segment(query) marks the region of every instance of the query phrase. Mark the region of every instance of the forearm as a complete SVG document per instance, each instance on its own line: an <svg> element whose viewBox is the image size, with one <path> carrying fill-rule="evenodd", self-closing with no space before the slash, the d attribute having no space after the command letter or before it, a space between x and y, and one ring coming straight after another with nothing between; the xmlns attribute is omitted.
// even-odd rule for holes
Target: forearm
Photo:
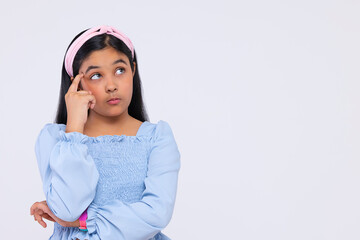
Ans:
<svg viewBox="0 0 360 240"><path fill-rule="evenodd" d="M49 207L54 214L63 220L70 222L75 221L92 201L95 197L97 184L99 176L96 166L91 156L89 155L87 146L84 141L86 141L86 136L78 132L74 132L66 133L56 125L47 124L41 132L38 138L35 146L35 150L38 162L39 168L43 183L43 190Z"/></svg>

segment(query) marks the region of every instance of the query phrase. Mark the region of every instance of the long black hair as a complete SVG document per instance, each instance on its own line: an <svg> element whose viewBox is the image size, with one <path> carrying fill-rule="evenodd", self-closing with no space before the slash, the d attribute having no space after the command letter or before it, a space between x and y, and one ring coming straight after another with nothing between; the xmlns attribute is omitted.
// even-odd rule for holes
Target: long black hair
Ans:
<svg viewBox="0 0 360 240"><path fill-rule="evenodd" d="M139 67L137 61L135 50L134 51L134 58L133 58L130 50L123 41L112 35L104 34L99 35L95 36L85 42L80 48L75 56L73 63L73 74L75 77L78 73L81 65L85 58L89 56L93 51L104 49L106 47L111 47L120 52L125 54L128 58L131 66L132 71L134 71L134 66L133 61L136 64L134 77L133 78L133 89L132 98L128 108L128 114L136 119L140 121L149 121L143 100L142 95L141 81L139 74ZM60 90L59 97L58 107L55 120L55 123L62 124L67 124L67 112L65 100L65 96L72 82L68 74L65 69L65 60L66 52L65 54L62 69L62 73ZM68 50L72 43L82 34L87 30L85 30L80 33L72 40L67 49ZM88 112L91 110L89 108Z"/></svg>

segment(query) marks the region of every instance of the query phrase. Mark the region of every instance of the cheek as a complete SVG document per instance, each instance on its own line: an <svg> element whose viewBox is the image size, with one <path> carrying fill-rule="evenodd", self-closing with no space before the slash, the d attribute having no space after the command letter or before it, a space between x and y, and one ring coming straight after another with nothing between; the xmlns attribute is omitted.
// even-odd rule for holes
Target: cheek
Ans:
<svg viewBox="0 0 360 240"><path fill-rule="evenodd" d="M132 79L130 79L126 81L121 82L123 83L119 85L120 90L119 88L119 90L124 93L129 94L131 97L132 93L133 85Z"/></svg>
<svg viewBox="0 0 360 240"><path fill-rule="evenodd" d="M128 81L126 85L126 88L130 90L132 89L133 85L132 81Z"/></svg>
<svg viewBox="0 0 360 240"><path fill-rule="evenodd" d="M128 83L131 88L133 85L133 77L131 72L129 75L129 79Z"/></svg>
<svg viewBox="0 0 360 240"><path fill-rule="evenodd" d="M100 97L98 97L99 95L99 90L98 90L95 88L88 88L88 91L91 91L92 95L94 96L96 100Z"/></svg>
<svg viewBox="0 0 360 240"><path fill-rule="evenodd" d="M99 86L95 84L92 84L88 82L84 83L87 85L83 85L84 89L84 90L89 91L91 91L93 95L98 95L99 91Z"/></svg>
<svg viewBox="0 0 360 240"><path fill-rule="evenodd" d="M127 84L126 88L126 92L127 92L129 98L131 98L133 93L133 86L132 82L128 84Z"/></svg>

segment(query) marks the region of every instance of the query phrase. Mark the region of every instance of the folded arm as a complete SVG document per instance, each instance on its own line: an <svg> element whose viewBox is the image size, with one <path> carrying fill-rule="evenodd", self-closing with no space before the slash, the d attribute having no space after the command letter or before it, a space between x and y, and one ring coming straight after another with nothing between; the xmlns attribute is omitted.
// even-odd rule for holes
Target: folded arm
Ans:
<svg viewBox="0 0 360 240"><path fill-rule="evenodd" d="M38 136L35 146L35 151L39 169L43 185L43 189L48 206L55 215L62 220L72 222L79 218L82 213L89 205L95 197L97 183L99 178L99 174L92 158L88 153L87 145L84 142L87 136L77 132L65 133L58 125L49 123L45 125Z"/></svg>

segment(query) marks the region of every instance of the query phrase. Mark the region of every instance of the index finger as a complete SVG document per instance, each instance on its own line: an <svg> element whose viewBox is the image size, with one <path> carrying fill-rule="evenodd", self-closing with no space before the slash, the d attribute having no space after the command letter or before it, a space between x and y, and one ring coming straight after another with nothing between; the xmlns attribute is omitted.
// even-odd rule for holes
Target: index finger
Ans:
<svg viewBox="0 0 360 240"><path fill-rule="evenodd" d="M78 86L81 79L81 77L82 79L84 75L85 74L82 73L78 74L72 82L72 83L69 88L68 91L73 92L77 92Z"/></svg>
<svg viewBox="0 0 360 240"><path fill-rule="evenodd" d="M36 202L31 206L30 210L30 214L33 215L35 210L36 209L37 209L38 202Z"/></svg>

